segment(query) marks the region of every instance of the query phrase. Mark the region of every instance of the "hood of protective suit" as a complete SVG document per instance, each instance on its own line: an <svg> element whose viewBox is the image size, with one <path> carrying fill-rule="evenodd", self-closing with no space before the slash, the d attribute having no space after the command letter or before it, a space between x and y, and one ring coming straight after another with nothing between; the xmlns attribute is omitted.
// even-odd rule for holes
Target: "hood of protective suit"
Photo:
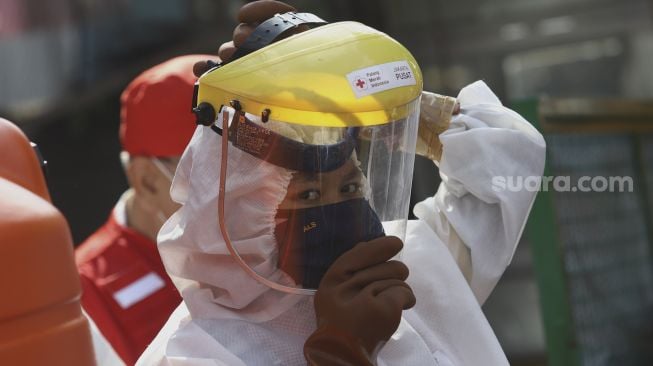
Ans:
<svg viewBox="0 0 653 366"><path fill-rule="evenodd" d="M260 283L243 270L230 253L219 228L218 208L221 150L221 137L208 127L198 126L180 161L171 189L172 199L183 205L162 227L158 236L159 250L167 271L177 287L194 317L238 319L260 322L273 319L305 297L276 291ZM257 272L272 278L285 275L276 267L277 247L274 233L276 209L283 199L292 176L292 171L263 162L239 149L230 148L228 154L229 177L225 187L225 206L227 211L224 218L232 243L246 263Z"/></svg>

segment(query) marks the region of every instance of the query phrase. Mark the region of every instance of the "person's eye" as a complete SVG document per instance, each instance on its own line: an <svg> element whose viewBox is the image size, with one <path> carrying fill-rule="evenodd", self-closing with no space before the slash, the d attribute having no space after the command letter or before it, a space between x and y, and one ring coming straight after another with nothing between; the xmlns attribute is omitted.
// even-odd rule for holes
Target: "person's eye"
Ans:
<svg viewBox="0 0 653 366"><path fill-rule="evenodd" d="M299 198L303 200L313 201L314 200L318 200L320 197L320 192L317 190L306 190L299 194Z"/></svg>
<svg viewBox="0 0 653 366"><path fill-rule="evenodd" d="M353 194L361 192L361 185L357 183L351 183L344 185L340 190L341 193L348 194Z"/></svg>

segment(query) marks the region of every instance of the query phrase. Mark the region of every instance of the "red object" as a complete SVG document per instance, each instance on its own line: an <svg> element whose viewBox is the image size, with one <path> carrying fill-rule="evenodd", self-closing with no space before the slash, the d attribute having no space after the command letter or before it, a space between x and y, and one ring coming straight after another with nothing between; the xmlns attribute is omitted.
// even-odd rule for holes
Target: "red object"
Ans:
<svg viewBox="0 0 653 366"><path fill-rule="evenodd" d="M168 319L173 310L180 304L181 298L176 288L166 273L155 244L148 238L118 223L112 215L104 225L75 250L75 257L82 282L82 305L110 344L127 365L134 364Z"/></svg>
<svg viewBox="0 0 653 366"><path fill-rule="evenodd" d="M196 62L217 58L210 55L188 55L171 59L144 72L131 82L121 95L121 113L120 138L123 149L132 155L157 156L163 157L181 155L193 134L196 126L195 117L191 111L192 107L193 86L197 78L193 73L193 67Z"/></svg>

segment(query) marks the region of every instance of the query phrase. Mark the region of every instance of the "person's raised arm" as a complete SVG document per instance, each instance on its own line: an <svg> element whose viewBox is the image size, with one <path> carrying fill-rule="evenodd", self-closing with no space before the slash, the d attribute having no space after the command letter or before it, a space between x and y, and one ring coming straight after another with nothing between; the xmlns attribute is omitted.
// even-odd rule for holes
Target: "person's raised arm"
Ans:
<svg viewBox="0 0 653 366"><path fill-rule="evenodd" d="M545 143L541 134L519 114L503 106L485 83L480 81L463 88L457 99L460 104L460 113L453 117L446 131L440 133L436 145L441 142L441 156L439 165L442 182L435 196L418 203L414 209L415 216L426 222L447 246L469 283L479 303L484 302L511 260L537 192L533 187L539 184L544 167L545 155ZM422 115L428 115L428 108L434 98L432 94L426 92L422 98ZM519 187L511 182L524 183Z"/></svg>

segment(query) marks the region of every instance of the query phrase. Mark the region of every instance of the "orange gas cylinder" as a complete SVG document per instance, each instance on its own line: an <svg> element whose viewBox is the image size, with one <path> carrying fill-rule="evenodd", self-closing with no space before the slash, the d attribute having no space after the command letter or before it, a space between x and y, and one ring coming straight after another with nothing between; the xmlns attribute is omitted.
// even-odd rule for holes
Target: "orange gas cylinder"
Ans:
<svg viewBox="0 0 653 366"><path fill-rule="evenodd" d="M49 201L49 196L39 161L28 140L17 127L5 120L0 119L0 365L94 365L95 361L88 322L82 314L80 303L80 285L73 257L73 249L70 232L65 218Z"/></svg>

